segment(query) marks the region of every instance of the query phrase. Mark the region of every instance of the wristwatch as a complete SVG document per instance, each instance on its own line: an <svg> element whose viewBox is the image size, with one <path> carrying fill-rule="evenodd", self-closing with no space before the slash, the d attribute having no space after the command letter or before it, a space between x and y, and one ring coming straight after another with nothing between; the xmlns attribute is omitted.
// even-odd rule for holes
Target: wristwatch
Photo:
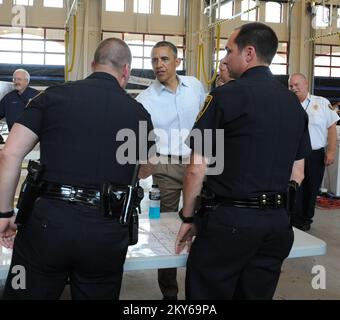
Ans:
<svg viewBox="0 0 340 320"><path fill-rule="evenodd" d="M3 218L11 218L14 214L14 210L13 210L6 212L1 212L0 210L0 219Z"/></svg>
<svg viewBox="0 0 340 320"><path fill-rule="evenodd" d="M183 216L183 209L181 209L178 214L179 214L179 216L183 223L192 223L194 222L194 218L193 216L189 217L187 217Z"/></svg>

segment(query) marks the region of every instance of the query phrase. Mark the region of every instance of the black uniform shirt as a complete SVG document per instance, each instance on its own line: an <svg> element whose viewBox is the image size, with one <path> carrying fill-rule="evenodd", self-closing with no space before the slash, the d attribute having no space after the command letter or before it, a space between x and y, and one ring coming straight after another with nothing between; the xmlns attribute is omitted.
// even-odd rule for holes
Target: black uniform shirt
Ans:
<svg viewBox="0 0 340 320"><path fill-rule="evenodd" d="M35 89L28 86L23 93L19 94L17 90L12 91L3 98L0 103L0 119L5 117L7 125L10 131L13 125L22 113L25 107L32 98L36 96L40 92Z"/></svg>
<svg viewBox="0 0 340 320"><path fill-rule="evenodd" d="M147 134L153 129L150 116L145 109L122 89L115 78L109 74L100 72L93 74L86 79L49 88L31 102L17 122L27 127L39 136L41 155L41 163L45 165L46 169L43 179L50 182L85 187L93 187L98 188L103 182L118 182L126 184L131 183L134 165L118 163L116 153L120 146L123 151L129 147L130 156L135 160L141 150L141 159L154 143L154 141L147 141ZM144 121L144 134L140 137L139 130L140 121ZM116 140L117 132L121 132L121 141ZM129 136L130 146L125 142Z"/></svg>
<svg viewBox="0 0 340 320"><path fill-rule="evenodd" d="M283 87L273 76L268 67L256 67L248 70L237 80L216 89L208 96L205 105L197 119L194 129L200 130L202 135L205 129L224 129L224 146L217 146L213 144L212 148L214 152L224 149L224 168L222 174L207 176L207 186L218 195L242 199L259 195L264 192L283 192L286 188L289 181L294 161L305 158L311 150L308 128L308 118L295 94ZM189 146L197 152L205 154L206 147L203 141L203 148L197 148L192 138Z"/></svg>

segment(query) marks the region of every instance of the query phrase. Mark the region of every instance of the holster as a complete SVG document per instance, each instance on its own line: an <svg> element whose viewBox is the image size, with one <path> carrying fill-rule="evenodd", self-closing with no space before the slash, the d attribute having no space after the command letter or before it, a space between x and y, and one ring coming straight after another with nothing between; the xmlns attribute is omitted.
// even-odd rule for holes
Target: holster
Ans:
<svg viewBox="0 0 340 320"><path fill-rule="evenodd" d="M20 226L26 223L33 209L34 204L36 200L39 196L41 185L42 179L42 175L44 171L44 166L38 162L30 160L27 168L28 172L27 176L21 187L19 198L17 203L17 207L18 211L16 218L15 223Z"/></svg>
<svg viewBox="0 0 340 320"><path fill-rule="evenodd" d="M293 180L288 183L287 190L286 203L286 207L287 213L289 216L290 217L294 209L294 206L296 201L296 197L299 186L297 182Z"/></svg>
<svg viewBox="0 0 340 320"><path fill-rule="evenodd" d="M138 210L141 202L144 196L144 192L142 188L138 185L137 186L125 185L118 183L106 183L102 185L101 196L101 209L104 214L112 218L118 218L120 223L124 226L129 226L129 244L132 245L137 243L138 239Z"/></svg>

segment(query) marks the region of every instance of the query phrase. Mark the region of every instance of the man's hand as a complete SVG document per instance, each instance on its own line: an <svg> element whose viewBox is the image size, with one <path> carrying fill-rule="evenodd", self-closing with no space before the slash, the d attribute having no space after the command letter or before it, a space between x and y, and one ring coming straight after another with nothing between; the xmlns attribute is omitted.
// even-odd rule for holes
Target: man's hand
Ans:
<svg viewBox="0 0 340 320"><path fill-rule="evenodd" d="M196 229L194 224L192 223L182 223L176 239L175 246L175 252L176 254L180 254L184 249L187 244L188 247L188 253L190 250L193 236L196 234Z"/></svg>
<svg viewBox="0 0 340 320"><path fill-rule="evenodd" d="M335 152L326 152L325 155L325 159L324 161L326 166L328 166L334 163L335 159Z"/></svg>
<svg viewBox="0 0 340 320"><path fill-rule="evenodd" d="M4 231L0 233L0 246L3 246L7 248L13 248L14 240L16 235L17 227L14 222L15 221L15 217L12 217L9 222L6 229Z"/></svg>

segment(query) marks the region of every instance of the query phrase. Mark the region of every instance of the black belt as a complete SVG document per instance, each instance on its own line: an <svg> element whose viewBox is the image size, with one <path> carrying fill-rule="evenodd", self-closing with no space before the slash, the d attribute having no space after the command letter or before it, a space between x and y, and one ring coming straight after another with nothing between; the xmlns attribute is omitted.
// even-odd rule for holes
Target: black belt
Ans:
<svg viewBox="0 0 340 320"><path fill-rule="evenodd" d="M48 183L44 182L41 187L40 196L46 197L52 199L67 201L73 203L79 203L99 208L101 199L100 194L101 194L99 190L82 188L80 187L75 187L67 185L61 185L52 183Z"/></svg>
<svg viewBox="0 0 340 320"><path fill-rule="evenodd" d="M157 153L155 154L159 157L167 157L170 161L171 164L171 160L178 160L180 163L184 161L182 160L187 160L187 162L190 156L186 156L174 155L165 155Z"/></svg>
<svg viewBox="0 0 340 320"><path fill-rule="evenodd" d="M216 196L214 200L216 206L220 205L223 206L230 206L244 208L267 209L265 208L272 209L277 209L284 208L286 203L286 195L282 193L278 193L276 194L264 194L258 197L254 197L242 199L236 199Z"/></svg>

